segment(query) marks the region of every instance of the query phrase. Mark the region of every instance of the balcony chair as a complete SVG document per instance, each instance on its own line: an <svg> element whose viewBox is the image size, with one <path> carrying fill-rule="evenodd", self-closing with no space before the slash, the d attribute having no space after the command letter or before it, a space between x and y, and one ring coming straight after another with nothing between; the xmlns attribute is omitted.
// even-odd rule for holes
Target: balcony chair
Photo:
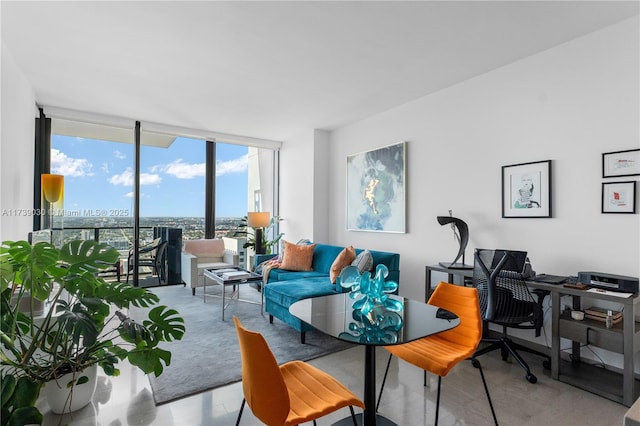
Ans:
<svg viewBox="0 0 640 426"><path fill-rule="evenodd" d="M524 252L497 250L476 249L474 255L474 263L473 286L478 289L483 320L502 326L502 334L500 338L486 339L481 340L491 344L475 352L476 357L500 348L503 361L507 361L509 354L515 359L526 372L525 378L531 383L536 383L537 379L517 350L528 352L545 358L543 364L544 368L549 369L551 365L550 356L541 352L523 346L510 339L507 332L507 328L536 329L536 337L540 335L543 324L543 312L542 305L544 297L548 292L534 290L532 295L521 273L510 269L523 270L519 267L509 266L517 264L514 259Z"/></svg>
<svg viewBox="0 0 640 426"><path fill-rule="evenodd" d="M156 238L153 242L147 245L140 247L138 252L139 254L138 267L148 267L152 268L152 273L158 277L158 285L162 285L162 281L166 281L166 254L168 245L167 241L163 241L159 238ZM134 267L133 262L133 249L131 248L128 255L126 283L128 283L130 273L132 272Z"/></svg>
<svg viewBox="0 0 640 426"><path fill-rule="evenodd" d="M354 405L364 409L364 403L340 382L325 372L303 361L291 361L279 366L265 339L261 334L245 328L235 315L234 320L241 352L243 399L235 426L239 425L243 410L246 402L255 416L266 425L296 425L315 420L339 409L349 407L354 425L357 423L353 407Z"/></svg>
<svg viewBox="0 0 640 426"><path fill-rule="evenodd" d="M117 283L118 281L119 283L121 279L122 269L122 263L121 259L118 259L112 266L105 269L101 271L98 275L103 277L113 275L111 274L115 275Z"/></svg>
<svg viewBox="0 0 640 426"><path fill-rule="evenodd" d="M478 360L473 357L482 335L482 322L477 289L455 285L444 282L440 282L427 303L447 310L456 314L460 320L460 325L448 331L433 335L405 344L384 347L390 353L376 408L376 412L379 405L389 369L390 363L393 355L424 370L424 387L427 383L426 371L438 375L438 383L435 422L438 425L441 381L457 363L469 358L474 366L479 370L494 421L496 425L498 424L491 399L482 368Z"/></svg>

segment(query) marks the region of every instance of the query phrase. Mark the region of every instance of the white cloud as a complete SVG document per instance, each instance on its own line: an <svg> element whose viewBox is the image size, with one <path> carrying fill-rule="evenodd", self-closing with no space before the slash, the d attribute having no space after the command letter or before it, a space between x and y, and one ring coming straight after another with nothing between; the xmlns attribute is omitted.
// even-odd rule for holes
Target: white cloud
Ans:
<svg viewBox="0 0 640 426"><path fill-rule="evenodd" d="M120 150L115 150L114 152L114 156L118 159L123 160L121 159L126 159L126 155L119 151Z"/></svg>
<svg viewBox="0 0 640 426"><path fill-rule="evenodd" d="M129 186L133 184L133 175L132 170L129 168L122 173L114 175L109 178L108 182L114 185L129 185Z"/></svg>
<svg viewBox="0 0 640 426"><path fill-rule="evenodd" d="M91 176L93 175L92 170L93 165L87 159L81 158L72 158L57 149L51 148L51 172L57 174L70 177L78 177Z"/></svg>
<svg viewBox="0 0 640 426"><path fill-rule="evenodd" d="M133 198L134 194L134 192L132 191L125 194L126 199L127 198Z"/></svg>
<svg viewBox="0 0 640 426"><path fill-rule="evenodd" d="M226 174L244 172L248 169L248 153L238 158L226 161L216 161L216 176L221 176Z"/></svg>
<svg viewBox="0 0 640 426"><path fill-rule="evenodd" d="M108 174L109 172L109 164L105 162L106 163L102 163L101 169L104 173Z"/></svg>
<svg viewBox="0 0 640 426"><path fill-rule="evenodd" d="M123 173L114 175L109 178L108 182L115 185L133 186L133 171L131 168L127 168ZM148 185L161 184L162 178L158 174L140 173L140 185Z"/></svg>
<svg viewBox="0 0 640 426"><path fill-rule="evenodd" d="M206 167L205 163L187 163L182 159L177 159L165 165L157 165L150 168L151 171L155 173L160 172L168 174L180 179L192 179L198 177L204 177L206 174ZM216 175L219 176L231 173L235 173L246 172L248 167L248 154L228 161L218 161L216 164Z"/></svg>
<svg viewBox="0 0 640 426"><path fill-rule="evenodd" d="M159 184L162 182L162 178L158 175L157 174L141 173L140 176L140 185L150 185Z"/></svg>
<svg viewBox="0 0 640 426"><path fill-rule="evenodd" d="M206 172L205 163L191 163L193 164L185 163L182 159L178 159L168 164L159 166L155 166L150 169L153 171L160 171L170 175L172 175L179 179L191 179L197 177L204 177Z"/></svg>

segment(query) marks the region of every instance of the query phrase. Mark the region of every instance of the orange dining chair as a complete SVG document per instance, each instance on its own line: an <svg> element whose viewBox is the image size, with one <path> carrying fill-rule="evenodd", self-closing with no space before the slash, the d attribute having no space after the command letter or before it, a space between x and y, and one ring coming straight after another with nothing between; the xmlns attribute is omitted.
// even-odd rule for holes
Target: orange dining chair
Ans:
<svg viewBox="0 0 640 426"><path fill-rule="evenodd" d="M401 345L389 346L384 347L390 353L376 409L379 405L392 356L394 355L424 370L424 383L426 387L426 371L438 375L438 383L435 424L438 425L441 380L455 366L462 360L471 359L473 366L479 369L495 424L498 424L481 365L473 356L482 336L482 322L477 289L440 282L430 298L428 303L456 314L460 320L460 325L450 330Z"/></svg>
<svg viewBox="0 0 640 426"><path fill-rule="evenodd" d="M233 316L240 346L242 369L242 384L244 397L241 405L236 424L239 425L243 410L246 402L255 416L268 426L294 425L315 420L337 410L349 406L354 425L357 424L353 405L364 409L364 403L341 383L328 374L303 361L291 361L279 366L265 339L260 333L248 330L242 325L238 318Z"/></svg>

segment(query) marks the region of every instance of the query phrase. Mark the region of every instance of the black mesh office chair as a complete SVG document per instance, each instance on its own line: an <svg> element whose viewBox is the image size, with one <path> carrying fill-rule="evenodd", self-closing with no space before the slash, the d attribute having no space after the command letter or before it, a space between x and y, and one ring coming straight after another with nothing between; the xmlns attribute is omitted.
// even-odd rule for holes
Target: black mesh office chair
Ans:
<svg viewBox="0 0 640 426"><path fill-rule="evenodd" d="M514 328L535 329L538 337L543 324L543 312L542 305L546 292L530 291L521 274L527 252L521 252L502 250L494 250L476 249L474 255L474 264L473 285L478 289L483 320L502 326L502 337L495 339L482 339L490 345L479 350L475 353L476 357L500 348L503 361L507 360L509 353L526 371L526 379L531 383L537 383L537 377L531 373L529 366L517 352L519 350L539 355L546 358L543 365L546 369L550 368L550 357L546 354L534 350L515 343L508 337L507 328Z"/></svg>
<svg viewBox="0 0 640 426"><path fill-rule="evenodd" d="M139 252L138 267L146 266L151 268L153 274L158 276L158 285L162 285L162 281L166 281L166 270L165 266L166 254L168 243L167 241L162 241L158 238L150 244L140 247ZM129 249L126 283L128 283L130 273L133 271L133 249Z"/></svg>

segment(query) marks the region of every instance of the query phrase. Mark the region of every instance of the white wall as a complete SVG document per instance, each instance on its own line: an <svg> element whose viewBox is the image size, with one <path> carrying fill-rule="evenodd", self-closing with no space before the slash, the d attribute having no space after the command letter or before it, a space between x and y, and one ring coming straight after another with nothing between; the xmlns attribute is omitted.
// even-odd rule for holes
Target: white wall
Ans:
<svg viewBox="0 0 640 426"><path fill-rule="evenodd" d="M280 154L280 214L283 220L279 229L285 234L283 238L288 241L295 242L302 238L320 242L327 242L329 237L329 217L330 203L329 152L329 133L325 131L308 129L301 129L288 140L284 142Z"/></svg>
<svg viewBox="0 0 640 426"><path fill-rule="evenodd" d="M328 132L319 130L314 130L314 165L313 174L314 178L313 189L314 214L313 229L313 239L316 241L328 241L330 232L329 213L331 209L330 169L329 162L329 150L330 136Z"/></svg>
<svg viewBox="0 0 640 426"><path fill-rule="evenodd" d="M424 298L424 265L453 260L458 249L451 230L438 224L435 216L448 214L449 208L469 225L471 240L467 249L467 263L472 262L473 247L524 249L528 251L534 268L540 273L575 274L579 271L590 270L640 276L639 215L601 214L601 153L640 147L639 122L639 64L638 17L621 23L488 73L421 99L332 132L330 149L331 207L330 242L399 252L401 256L401 295L417 299ZM407 140L407 234L389 234L345 231L345 163L347 155L398 142ZM501 219L501 166L553 159L553 219Z"/></svg>
<svg viewBox="0 0 640 426"><path fill-rule="evenodd" d="M1 75L0 136L0 174L1 178L0 187L0 241L26 239L33 226L33 218L26 213L33 209L33 199L34 141L36 105L34 92L10 53L2 42L1 59Z"/></svg>
<svg viewBox="0 0 640 426"><path fill-rule="evenodd" d="M288 140L284 141L280 154L280 216L284 219L280 224L280 231L284 233L283 240L295 242L302 238L314 239L314 221L315 217L314 188L314 131L307 129L298 131Z"/></svg>
<svg viewBox="0 0 640 426"><path fill-rule="evenodd" d="M469 225L470 239L466 255L471 264L474 247L526 249L537 273L575 275L580 271L597 271L640 277L640 215L601 214L601 183L619 180L639 180L639 176L604 180L602 176L602 152L640 148L639 21L636 17L472 79L445 90L337 130L331 133L329 158L331 183L330 243L397 252L401 255L400 294L413 299L424 299L425 265L454 260L458 247L449 228L438 225L436 215L447 215L449 208ZM346 155L407 140L407 234L394 234L345 231ZM552 174L553 219L501 219L501 166L553 159ZM514 334L550 346L550 313L547 309L545 334L535 340L529 331ZM592 348L607 364L622 367L622 356L597 348ZM446 280L446 276L435 274L434 280ZM586 350L583 355L597 359Z"/></svg>

